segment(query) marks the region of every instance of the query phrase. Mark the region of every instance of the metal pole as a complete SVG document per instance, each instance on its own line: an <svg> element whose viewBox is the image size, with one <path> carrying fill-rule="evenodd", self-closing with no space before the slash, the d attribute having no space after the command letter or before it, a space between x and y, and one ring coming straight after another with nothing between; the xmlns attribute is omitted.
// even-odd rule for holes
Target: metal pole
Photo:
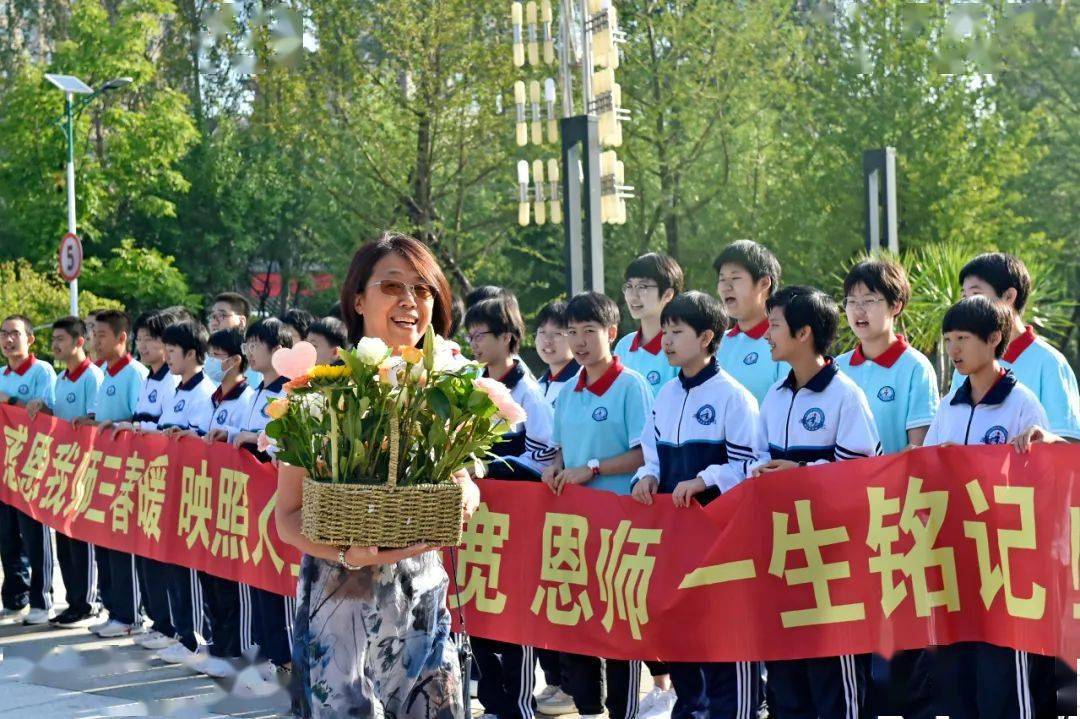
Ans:
<svg viewBox="0 0 1080 719"><path fill-rule="evenodd" d="M65 114L67 150L66 177L68 212L68 232L73 234L77 233L76 214L75 184L73 108L73 94L69 92L65 94ZM70 315L79 316L78 301L78 278L69 281L69 297Z"/></svg>
<svg viewBox="0 0 1080 719"><path fill-rule="evenodd" d="M589 16L587 0L580 0L579 4L582 20L582 84L584 108L583 114L592 115L592 103L593 99L592 84L593 62L590 43L591 33L589 29Z"/></svg>
<svg viewBox="0 0 1080 719"><path fill-rule="evenodd" d="M572 5L569 0L560 0L560 78L563 102L563 118L571 117L573 113L573 99L572 78L570 74L570 57L572 50L571 31L571 21Z"/></svg>

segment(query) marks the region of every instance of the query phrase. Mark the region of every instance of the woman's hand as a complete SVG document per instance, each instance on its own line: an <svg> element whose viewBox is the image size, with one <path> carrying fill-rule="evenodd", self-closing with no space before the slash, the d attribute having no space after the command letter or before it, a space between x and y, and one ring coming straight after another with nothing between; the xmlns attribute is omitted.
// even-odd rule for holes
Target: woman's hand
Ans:
<svg viewBox="0 0 1080 719"><path fill-rule="evenodd" d="M352 567L362 567L396 563L401 560L416 556L432 548L424 542L400 549L387 549L381 550L376 547L370 547L352 546L345 551L345 560Z"/></svg>
<svg viewBox="0 0 1080 719"><path fill-rule="evenodd" d="M480 500L480 494L479 489L470 476L467 470L462 469L456 472L452 475L452 481L462 487L463 491L463 499L464 519L468 520L479 506Z"/></svg>

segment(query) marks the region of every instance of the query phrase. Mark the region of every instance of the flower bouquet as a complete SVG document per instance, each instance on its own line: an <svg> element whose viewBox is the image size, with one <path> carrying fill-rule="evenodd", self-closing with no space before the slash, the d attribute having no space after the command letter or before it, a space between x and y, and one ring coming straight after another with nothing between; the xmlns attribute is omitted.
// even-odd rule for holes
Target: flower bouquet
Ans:
<svg viewBox="0 0 1080 719"><path fill-rule="evenodd" d="M463 517L463 491L452 475L465 468L482 468L481 459L508 428L524 419L524 410L514 402L501 384L482 377L482 366L454 356L447 342L428 329L423 350L404 346L395 353L379 339L363 338L355 348L339 350L343 365L317 365L285 384L286 395L268 405L267 437L276 445L278 459L308 471L303 487L302 534L316 543L394 548L424 542L436 545L459 544Z"/></svg>

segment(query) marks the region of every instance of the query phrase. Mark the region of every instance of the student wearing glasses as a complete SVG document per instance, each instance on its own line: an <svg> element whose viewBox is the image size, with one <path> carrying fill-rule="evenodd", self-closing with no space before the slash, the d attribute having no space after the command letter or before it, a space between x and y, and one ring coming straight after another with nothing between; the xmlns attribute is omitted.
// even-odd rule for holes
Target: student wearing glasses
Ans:
<svg viewBox="0 0 1080 719"><path fill-rule="evenodd" d="M615 347L614 353L628 369L632 369L645 378L654 397L665 383L677 375L677 369L670 364L662 350L661 314L664 308L675 296L683 291L684 277L682 269L674 259L659 253L648 253L637 258L628 265L624 274L623 296L631 317L639 323L638 330L621 338Z"/></svg>

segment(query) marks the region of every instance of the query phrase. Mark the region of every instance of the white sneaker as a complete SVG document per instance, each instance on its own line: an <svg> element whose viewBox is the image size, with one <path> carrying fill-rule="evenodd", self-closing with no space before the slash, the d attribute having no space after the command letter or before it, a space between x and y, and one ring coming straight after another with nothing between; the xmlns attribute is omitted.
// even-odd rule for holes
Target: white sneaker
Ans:
<svg viewBox="0 0 1080 719"><path fill-rule="evenodd" d="M21 623L26 626L47 624L52 617L54 616L51 610L43 609L30 609Z"/></svg>
<svg viewBox="0 0 1080 719"><path fill-rule="evenodd" d="M537 698L537 711L545 715L554 716L576 713L577 708L572 697L565 693L559 687L547 687L540 697ZM542 696L549 689L554 690L546 697Z"/></svg>
<svg viewBox="0 0 1080 719"><path fill-rule="evenodd" d="M199 659L192 667L198 671L211 677L220 678L232 677L237 674L237 670L230 661L224 658L214 656L207 654Z"/></svg>
<svg viewBox="0 0 1080 719"><path fill-rule="evenodd" d="M4 622L20 620L27 615L30 609L27 605L19 609L13 609L3 608L0 612L0 622Z"/></svg>
<svg viewBox="0 0 1080 719"><path fill-rule="evenodd" d="M111 620L95 632L100 638L120 638L138 635L146 632L144 625L130 625L115 620Z"/></svg>
<svg viewBox="0 0 1080 719"><path fill-rule="evenodd" d="M103 612L101 620L87 626L87 629L91 632L95 634L109 624L111 620L108 617L107 613Z"/></svg>
<svg viewBox="0 0 1080 719"><path fill-rule="evenodd" d="M534 696L537 702L545 701L551 698L555 692L559 691L559 687L552 685L546 685L539 693Z"/></svg>
<svg viewBox="0 0 1080 719"><path fill-rule="evenodd" d="M677 698L674 689L665 691L655 686L639 703L638 719L669 719Z"/></svg>
<svg viewBox="0 0 1080 719"><path fill-rule="evenodd" d="M135 643L144 648L150 650L158 650L163 649L174 644L176 640L157 631L152 631L145 634L138 636L134 639Z"/></svg>
<svg viewBox="0 0 1080 719"><path fill-rule="evenodd" d="M159 651L156 656L167 663L174 664L183 664L193 668L204 656L190 650L180 642L177 642Z"/></svg>

